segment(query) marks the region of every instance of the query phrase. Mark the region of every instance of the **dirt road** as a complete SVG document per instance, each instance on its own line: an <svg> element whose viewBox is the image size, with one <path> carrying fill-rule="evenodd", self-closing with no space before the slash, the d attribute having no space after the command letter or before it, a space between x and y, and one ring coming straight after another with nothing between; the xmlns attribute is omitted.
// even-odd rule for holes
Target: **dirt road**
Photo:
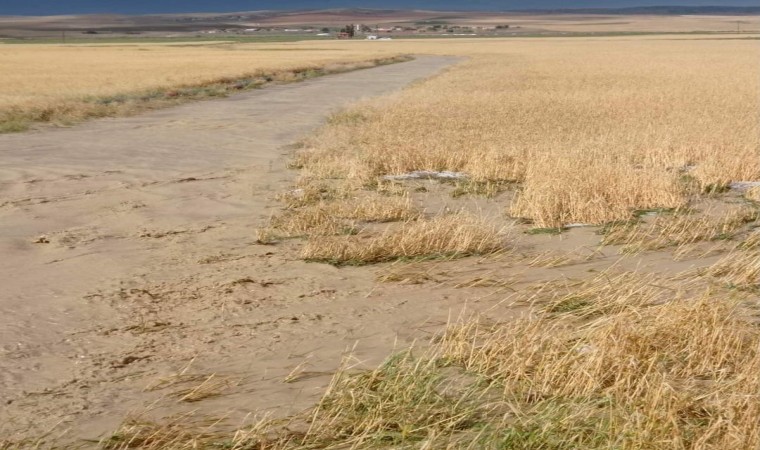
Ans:
<svg viewBox="0 0 760 450"><path fill-rule="evenodd" d="M101 120L72 128L0 136L0 432L1 438L39 437L47 431L64 439L97 438L114 429L127 414L150 408L155 417L192 410L239 419L252 411L286 413L307 407L317 398L346 349L358 342L356 352L372 363L388 353L402 330L417 329L430 316L444 317L449 306L445 292L429 293L430 309L408 303L414 292L402 296L376 289L371 271L303 263L297 259L296 242L273 247L256 244L254 231L279 207L272 197L292 183L295 174L286 169L288 145L319 125L329 112L358 99L400 89L412 81L432 75L455 61L449 58L422 57L410 62L268 88L224 99L191 104L130 118ZM208 398L187 397L187 391L212 376ZM295 383L283 383L290 373Z"/></svg>

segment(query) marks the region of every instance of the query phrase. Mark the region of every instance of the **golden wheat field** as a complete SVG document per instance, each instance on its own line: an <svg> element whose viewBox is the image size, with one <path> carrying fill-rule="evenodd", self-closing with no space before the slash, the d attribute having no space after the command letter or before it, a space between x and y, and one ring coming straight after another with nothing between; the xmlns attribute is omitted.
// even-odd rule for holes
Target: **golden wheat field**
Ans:
<svg viewBox="0 0 760 450"><path fill-rule="evenodd" d="M594 39L580 41L551 39L449 44L444 51L469 57L444 74L392 96L365 102L332 117L328 125L304 142L293 165L301 169L302 204L285 197L287 226L308 237L301 257L343 266L402 260L379 274L379 281L414 284L440 281L441 268L456 265L426 261L484 255L467 269L470 278L455 285L477 296L484 286L505 291L508 305L530 305L525 319L501 323L495 313L454 321L422 355L397 354L372 373L340 372L313 413L308 433L270 436L258 429L245 438L277 448L401 447L418 448L755 448L760 441L758 379L760 341L754 311L758 304L757 231L760 213L754 190L731 190L732 183L760 181L760 63L755 42L710 40ZM402 219L389 207L386 227L353 221L354 232L325 239L324 227L297 227L308 211L329 209L334 204L377 202L377 193L416 207L419 216ZM538 274L536 283L515 282L515 266L540 273L543 268L567 268L561 280ZM456 173L459 178L446 182L397 177L417 171ZM535 253L536 234L561 233L545 252ZM578 238L578 227L592 226L595 237ZM282 223L274 219L267 235L276 236ZM425 51L443 51L428 43ZM412 54L412 44L400 44Z"/></svg>
<svg viewBox="0 0 760 450"><path fill-rule="evenodd" d="M48 122L71 123L91 117L129 114L148 108L173 104L185 97L196 98L225 95L230 82L247 82L253 87L270 79L289 81L298 79L298 74L321 68L329 73L358 68L371 61L378 52L363 49L319 48L282 45L278 46L199 42L175 45L129 45L0 45L0 83L4 86L0 98L0 130L24 129L31 122Z"/></svg>
<svg viewBox="0 0 760 450"><path fill-rule="evenodd" d="M519 182L523 188L515 202L509 206L512 215L533 220L541 227L556 227L572 223L597 224L626 218L636 209L681 207L687 203L688 191L684 186L685 170L702 191L722 187L730 182L760 178L758 102L760 86L757 44L751 41L552 40L548 41L481 42L469 51L470 59L445 75L393 97L371 102L345 113L349 117L324 130L301 155L307 170L318 177L338 172L348 180L366 182L379 176L421 170L466 172L479 182ZM445 46L448 52L468 54L465 44Z"/></svg>
<svg viewBox="0 0 760 450"><path fill-rule="evenodd" d="M18 45L8 44L0 46L0 81L4 87L0 99L0 108L23 107L29 103L49 103L69 99L110 96L145 90L172 88L185 85L197 85L213 82L223 78L237 78L270 72L317 67L337 62L353 62L370 59L377 52L366 49L317 48L313 46L279 44L265 45L197 42L171 45L166 44L36 45Z"/></svg>
<svg viewBox="0 0 760 450"><path fill-rule="evenodd" d="M329 449L347 448L408 449L643 449L756 449L760 444L760 202L760 58L757 41L703 36L672 38L648 37L455 40L222 45L210 47L96 47L1 49L0 82L13 87L3 91L0 106L6 108L70 101L85 95L107 96L267 72L408 55L454 55L462 59L438 75L390 95L364 100L330 116L321 128L300 142L289 163L294 180L289 190L275 193L280 211L256 231L256 244L288 249L296 239L296 259L376 272L378 285L449 287L464 303L498 298L486 313L456 316L438 329L431 341L392 355L376 370L358 371L347 358L317 405L301 414L283 418L268 418L234 432L184 427L181 419L149 422L127 421L101 448L142 448ZM40 78L20 77L18 68L38 67ZM97 64L91 67L63 64L78 57ZM507 312L521 310L518 320Z"/></svg>

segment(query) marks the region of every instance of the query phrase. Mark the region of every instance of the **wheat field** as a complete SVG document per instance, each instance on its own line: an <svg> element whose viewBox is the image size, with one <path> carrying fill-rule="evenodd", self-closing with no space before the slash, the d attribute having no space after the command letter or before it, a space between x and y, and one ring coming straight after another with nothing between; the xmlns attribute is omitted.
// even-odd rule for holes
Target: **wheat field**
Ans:
<svg viewBox="0 0 760 450"><path fill-rule="evenodd" d="M391 54L367 49L315 48L283 44L274 46L266 45L197 42L183 44L39 45L12 44L0 45L0 83L3 87L0 97L0 131L21 131L36 122L73 123L93 117L131 114L147 109L175 104L185 98L201 98L224 95L230 83L237 87L242 81L254 86L270 81L289 81L298 79L298 73L319 70L330 73L364 67L378 56Z"/></svg>
<svg viewBox="0 0 760 450"><path fill-rule="evenodd" d="M394 355L374 371L355 371L348 362L335 376L318 405L299 416L263 421L234 433L187 429L181 419L159 423L126 422L104 448L339 448L509 448L542 449L608 448L755 449L760 441L760 331L757 324L760 284L758 260L760 217L757 189L732 190L732 182L760 182L760 59L755 41L711 36L645 37L336 42L173 48L64 48L72 57L98 54L111 67L128 58L136 65L129 74L114 69L110 85L85 77L66 91L49 78L57 48L43 47L11 55L0 46L0 57L48 73L37 80L16 79L0 64L0 78L14 86L0 104L15 107L92 95L104 96L240 76L253 72L350 63L407 54L455 55L463 59L446 71L395 94L363 101L335 114L292 155L294 187L278 196L282 211L258 231L258 244L274 245L300 237L300 257L308 262L391 268L386 283L410 279L402 273L467 272L468 280L452 280L463 299L484 298L482 289L512 287L515 272L530 279L514 289L490 314L453 320L427 345ZM565 250L578 228L593 230L581 236L589 253L585 257ZM454 172L454 179L404 179L414 171ZM529 311L523 319L506 321L498 313L518 304Z"/></svg>
<svg viewBox="0 0 760 450"><path fill-rule="evenodd" d="M597 224L629 218L632 209L683 207L690 192L683 178L692 178L703 191L725 187L729 182L760 179L759 61L754 41L688 40L659 41L643 39L552 40L481 42L468 49L465 44L446 45L446 52L468 55L471 59L439 77L397 95L364 104L344 114L353 120L338 121L313 138L301 156L307 171L317 177L338 175L365 182L380 176L422 170L465 172L478 181L517 181L523 189L509 207L511 215L530 219L543 227L556 227L571 223ZM430 44L421 48L430 51L436 47Z"/></svg>
<svg viewBox="0 0 760 450"><path fill-rule="evenodd" d="M444 73L395 95L364 102L331 117L327 125L304 142L292 165L300 169L299 188L323 192L318 201L362 204L383 194L389 199L410 199L421 215L383 227L353 222L354 232L308 238L302 256L336 264L398 261L406 264L385 269L384 282L424 283L442 268L430 262L460 234L459 224L477 227L457 242L464 245L475 236L489 236L489 245L476 254L492 255L494 270L512 274L505 267L569 267L560 280L544 279L513 292L505 303L529 305L531 312L525 319L500 322L498 313L455 320L420 354L401 352L372 372L339 371L320 403L304 419L310 423L307 433L275 433L278 424L263 422L240 436L239 444L278 448L680 448L687 449L756 448L760 438L758 380L758 332L755 310L758 304L757 231L760 220L755 188L737 192L731 183L760 180L760 61L753 41L638 38L634 39L536 40L457 42L440 49L435 43L398 43L403 52L457 54L468 58ZM594 226L599 246L586 258L558 249L521 260L517 250L536 245L532 234L559 233L567 226ZM510 287L514 281L464 262L460 266L479 275L455 286L466 289L465 297L482 295L476 286ZM457 173L458 182L408 181L399 176L417 171ZM609 251L620 253L583 271L571 269ZM623 269L629 259L636 268L664 259L660 270ZM444 258L467 258L473 251L464 246ZM427 224L455 219L442 230ZM683 271L676 262L685 260L695 269ZM309 206L287 204L290 214ZM447 210L441 210L439 197L447 195ZM446 246L424 247L427 242L446 242Z"/></svg>
<svg viewBox="0 0 760 450"><path fill-rule="evenodd" d="M0 108L22 107L29 103L51 103L65 99L87 97L102 97L153 89L162 89L213 82L222 78L240 78L251 74L319 67L335 62L353 62L370 59L376 53L365 49L316 48L285 44L257 44L207 43L198 42L183 45L153 44L32 45L10 44L0 45L0 83L4 86L0 98Z"/></svg>

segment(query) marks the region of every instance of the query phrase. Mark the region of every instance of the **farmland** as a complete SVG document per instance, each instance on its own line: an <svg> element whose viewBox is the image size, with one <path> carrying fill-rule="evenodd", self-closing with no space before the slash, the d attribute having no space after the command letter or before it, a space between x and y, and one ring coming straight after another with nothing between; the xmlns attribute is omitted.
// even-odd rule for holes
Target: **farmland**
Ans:
<svg viewBox="0 0 760 450"><path fill-rule="evenodd" d="M276 162L240 170L212 187L230 191L239 206L248 195L269 206L253 220L193 222L166 241L160 276L141 275L132 289L99 290L96 298L119 304L150 345L150 356L125 362L134 394L154 407L130 412L99 445L107 448L444 448L753 448L760 439L760 330L757 325L760 278L760 65L756 42L743 35L689 35L438 40L348 41L248 44L57 46L0 46L0 79L6 86L0 107L21 114L47 107L70 110L87 98L129 97L155 89L162 92L272 73L287 74L302 68L344 67L406 55L445 57L449 67L407 87L333 110L319 128L299 137ZM265 363L240 363L246 352L233 346L283 349L263 354ZM148 208L131 213L135 224L174 222ZM274 415L242 412L257 394ZM192 350L170 352L179 329ZM57 120L67 124L87 118L62 112ZM15 442L50 442L40 435L19 437ZM217 325L189 325L194 314ZM281 409L297 397L299 408ZM229 413L234 424L217 419Z"/></svg>
<svg viewBox="0 0 760 450"><path fill-rule="evenodd" d="M303 256L340 265L399 260L384 280L425 284L465 272L470 279L454 282L472 298L492 288L503 296L503 306L461 321L454 321L424 356L398 355L370 374L339 374L314 415L312 429L304 436L283 436L277 445L371 445L390 432L394 443L424 442L434 447L525 448L590 448L666 446L672 448L750 448L758 438L754 393L757 335L752 312L757 304L757 230L760 214L753 191L732 189L733 183L760 179L760 83L754 42L636 40L617 40L480 43L477 49L451 45L446 49L471 58L440 76L398 94L361 104L338 115L300 149L296 162L302 171L298 186L308 192L324 192L314 205L291 206L291 222L311 209L330 208L331 196L352 198L357 212L378 193L406 200L421 216L404 225L368 226L365 218L343 215L359 232L328 239L319 221L307 235ZM399 180L392 175L416 172L462 174L455 182ZM505 306L531 305L522 320L502 322ZM452 260L480 254L474 270L469 262ZM554 269L530 283L543 266ZM450 382L460 389L440 397Z"/></svg>
<svg viewBox="0 0 760 450"><path fill-rule="evenodd" d="M223 42L198 42L184 45L102 45L68 46L50 45L28 46L11 44L0 47L1 74L0 79L4 86L0 99L0 130L12 131L25 129L32 124L43 122L64 124L73 123L89 118L131 114L153 108L177 104L189 98L206 98L225 95L231 90L257 87L272 81L294 81L322 70L331 73L371 66L374 52L314 48L249 46Z"/></svg>

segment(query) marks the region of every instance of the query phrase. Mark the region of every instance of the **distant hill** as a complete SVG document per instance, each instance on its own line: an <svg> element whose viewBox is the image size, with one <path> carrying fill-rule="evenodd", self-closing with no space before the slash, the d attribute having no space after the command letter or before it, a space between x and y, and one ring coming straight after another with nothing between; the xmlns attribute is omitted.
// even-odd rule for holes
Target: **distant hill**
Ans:
<svg viewBox="0 0 760 450"><path fill-rule="evenodd" d="M480 0L259 0L226 0L222 2L207 0L140 0L120 1L86 0L28 0L24 1L0 0L0 15L51 15L74 14L167 14L211 12L223 13L238 11L330 9L338 8L401 9L408 10L417 9L448 11L519 11L566 13L574 12L616 14L729 14L760 14L760 8L756 0L735 0L723 1L724 5L709 5L720 0L686 0L692 6L682 6L685 0Z"/></svg>

